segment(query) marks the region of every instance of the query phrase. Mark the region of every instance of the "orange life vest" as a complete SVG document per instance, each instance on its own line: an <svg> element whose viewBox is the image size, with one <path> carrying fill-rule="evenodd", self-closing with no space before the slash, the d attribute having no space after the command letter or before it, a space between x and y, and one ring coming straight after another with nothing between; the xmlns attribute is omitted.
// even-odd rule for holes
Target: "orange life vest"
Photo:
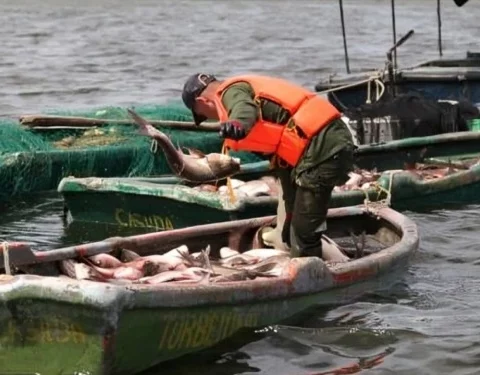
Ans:
<svg viewBox="0 0 480 375"><path fill-rule="evenodd" d="M223 81L216 91L215 100L220 122L229 121L228 114L221 100L226 89L234 83L247 82L252 86L255 94L255 101L260 104L259 100L263 98L277 103L290 113L291 117L286 125L281 125L264 120L261 115L244 139L238 141L226 139L224 143L224 149L240 150L273 154L291 166L296 166L311 138L332 121L341 117L341 113L330 103L313 92L284 80L266 76L244 75L231 78Z"/></svg>

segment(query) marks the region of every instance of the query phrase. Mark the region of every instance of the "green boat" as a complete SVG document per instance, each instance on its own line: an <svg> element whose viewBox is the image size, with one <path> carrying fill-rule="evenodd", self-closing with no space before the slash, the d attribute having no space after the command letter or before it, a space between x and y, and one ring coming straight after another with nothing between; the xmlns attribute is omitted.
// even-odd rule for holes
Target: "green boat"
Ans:
<svg viewBox="0 0 480 375"><path fill-rule="evenodd" d="M56 189L61 179L68 176L85 177L92 176L113 177L157 176L170 172L163 153L152 153L151 148L151 140L138 134L138 128L130 119L125 108L107 107L72 113L58 111L45 115L22 116L18 119L0 119L0 202L7 203L11 199L34 193ZM175 143L186 147L197 148L207 153L220 151L222 143L217 133L218 125L211 122L199 128L193 127L191 112L182 105L173 103L166 105L144 105L135 109L138 113L151 121L153 125L161 128ZM252 154L238 153L243 162L253 162L262 160Z"/></svg>
<svg viewBox="0 0 480 375"><path fill-rule="evenodd" d="M71 223L97 223L136 230L168 230L196 225L275 214L279 202L275 194L256 197L240 197L232 202L228 196L214 192L200 191L172 176L155 178L64 178L57 189L63 197ZM456 134L455 140L444 135L420 139L411 139L374 146L360 149L358 164L370 167L394 169L384 171L375 183L362 189L333 191L330 208L358 205L370 202L381 202L400 210L407 209L414 210L480 202L480 196L477 192L480 185L480 165L475 163L480 159L480 153L431 158L424 155L447 155L459 153L461 149L468 151L477 147L470 140L478 138L478 133ZM424 178L410 171L400 169L420 152L425 156L412 159L421 159L426 166L444 173L446 168L453 163L457 168L443 176ZM244 181L255 180L268 173L268 165L264 161L245 165L242 174L236 177ZM430 142L434 138L445 142Z"/></svg>
<svg viewBox="0 0 480 375"><path fill-rule="evenodd" d="M417 226L405 216L388 208L382 208L374 215L359 207L329 210L327 235L342 246L351 261L328 265L316 257L286 259L285 265L276 276L243 281L184 283L174 281L151 285L135 283L125 285L107 282L73 279L61 272L64 259L76 260L102 253L114 254L127 249L141 256L164 253L185 244L191 253L210 246L212 259L218 257L220 248L226 246L241 252L255 248L259 230L275 223L275 216L220 223L126 237L115 237L92 243L46 251L35 251L23 243L3 243L0 247L0 266L6 273L0 276L0 362L3 373L19 374L36 373L54 375L81 373L95 375L129 375L140 372L157 364L214 346L244 329L260 328L270 325L290 321L317 305L345 302L371 291L386 288L396 281L419 245ZM351 230L355 234L365 233L365 247L362 253L356 252L349 234Z"/></svg>

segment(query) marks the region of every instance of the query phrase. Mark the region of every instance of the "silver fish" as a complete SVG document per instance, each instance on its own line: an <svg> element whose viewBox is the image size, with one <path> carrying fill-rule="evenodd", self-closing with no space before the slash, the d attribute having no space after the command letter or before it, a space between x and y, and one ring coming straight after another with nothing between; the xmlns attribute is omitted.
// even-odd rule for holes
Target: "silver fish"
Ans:
<svg viewBox="0 0 480 375"><path fill-rule="evenodd" d="M274 277L279 276L281 271L274 271L279 265L275 262L271 262L249 269L231 270L227 272L228 268L226 269L221 269L221 273L216 272L217 276L211 279L212 282L222 282L237 281L252 280L258 277Z"/></svg>
<svg viewBox="0 0 480 375"><path fill-rule="evenodd" d="M258 263L260 260L260 258L254 256L242 254L237 254L219 260L219 263L224 266L228 266L230 267L238 265L249 265Z"/></svg>
<svg viewBox="0 0 480 375"><path fill-rule="evenodd" d="M255 276L251 276L253 275L247 271L239 271L241 272L237 272L227 275L220 275L212 278L211 281L215 283L220 282L226 282L239 281L250 280L255 278Z"/></svg>
<svg viewBox="0 0 480 375"><path fill-rule="evenodd" d="M210 184L204 184L200 185L193 187L193 189L198 191L205 192L217 192L218 189L217 186Z"/></svg>
<svg viewBox="0 0 480 375"><path fill-rule="evenodd" d="M269 187L268 183L262 180L251 180L235 189L235 192L239 193L248 197L268 196L271 192L270 185Z"/></svg>
<svg viewBox="0 0 480 375"><path fill-rule="evenodd" d="M238 276L232 276L239 272L239 270L234 268L228 267L222 265L218 265L210 262L208 255L210 250L208 245L207 248L203 253L204 256L200 259L196 260L192 258L190 254L184 254L185 262L191 266L200 268L210 270L213 276L228 276L234 278ZM249 271L245 269L241 271L247 274L248 278L252 279L258 276L268 276L268 273L264 272L259 272L253 269Z"/></svg>
<svg viewBox="0 0 480 375"><path fill-rule="evenodd" d="M351 178L344 184L344 186L346 189L350 189L354 187L358 187L360 184L362 180L362 176L363 175L352 172L351 172L347 175Z"/></svg>
<svg viewBox="0 0 480 375"><path fill-rule="evenodd" d="M236 250L231 249L228 247L222 247L219 252L220 256L220 258L226 258L234 255L238 255L240 253Z"/></svg>
<svg viewBox="0 0 480 375"><path fill-rule="evenodd" d="M124 249L122 249L120 259L123 262L129 262L134 260L140 258L140 255L130 250Z"/></svg>
<svg viewBox="0 0 480 375"><path fill-rule="evenodd" d="M266 182L270 189L270 195L274 196L278 196L279 194L279 186L280 182L275 177L267 175L268 176L263 176L259 179L261 180L265 182Z"/></svg>
<svg viewBox="0 0 480 375"><path fill-rule="evenodd" d="M189 253L189 250L187 246L186 245L182 245L178 247L171 250L166 253L165 253L162 255L169 256L174 256L178 258L182 259L181 252L184 252Z"/></svg>
<svg viewBox="0 0 480 375"><path fill-rule="evenodd" d="M186 268L183 262L183 258L175 257L177 256L155 255L146 256L141 258L150 262L156 267L156 273L158 273L173 270L182 270Z"/></svg>
<svg viewBox="0 0 480 375"><path fill-rule="evenodd" d="M205 273L209 273L209 271L197 267L193 267L183 271L166 271L150 277L146 277L139 279L139 283L156 284L172 281L183 281L187 280L192 281L198 281L202 278Z"/></svg>
<svg viewBox="0 0 480 375"><path fill-rule="evenodd" d="M224 154L213 153L205 155L199 150L189 149L190 155L185 154L180 150L176 149L168 136L151 125L131 109L127 109L131 117L140 127L140 134L151 137L156 140L164 152L167 162L174 173L178 176L186 180L193 182L209 182L219 180L234 175L240 171L240 159L231 157Z"/></svg>
<svg viewBox="0 0 480 375"><path fill-rule="evenodd" d="M59 267L61 271L68 277L80 280L85 279L90 279L91 275L90 267L85 264L76 262L76 261L70 259L66 259L59 262Z"/></svg>
<svg viewBox="0 0 480 375"><path fill-rule="evenodd" d="M122 265L122 262L116 258L111 255L103 253L102 254L98 254L93 256L88 257L89 260L97 266L104 268L113 268L118 267Z"/></svg>
<svg viewBox="0 0 480 375"><path fill-rule="evenodd" d="M84 280L107 281L109 277L105 277L102 273L97 271L94 266L90 266L86 264L77 262L77 261L71 259L67 259L59 262L60 269L64 274L72 278L79 280Z"/></svg>
<svg viewBox="0 0 480 375"><path fill-rule="evenodd" d="M281 255L285 256L289 256L289 252L284 250L265 248L261 248L259 249L252 249L241 254L243 255L257 257L261 259L265 259L269 257Z"/></svg>

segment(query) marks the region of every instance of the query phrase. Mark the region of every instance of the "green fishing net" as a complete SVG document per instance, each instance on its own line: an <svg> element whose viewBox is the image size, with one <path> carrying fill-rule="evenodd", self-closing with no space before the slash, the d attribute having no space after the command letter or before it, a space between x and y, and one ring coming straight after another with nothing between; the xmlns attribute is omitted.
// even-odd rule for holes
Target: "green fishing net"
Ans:
<svg viewBox="0 0 480 375"><path fill-rule="evenodd" d="M138 126L134 124L110 124L86 129L54 128L31 129L22 125L15 119L0 119L0 200L9 199L22 194L56 189L61 179L66 176L85 177L125 177L158 176L172 173L161 151L153 153L151 149L152 143L150 138L138 134ZM176 146L195 148L207 153L221 151L222 141L216 132L211 132L177 129L158 126L164 133L168 135ZM173 103L165 105L146 105L134 107L137 113L149 120L193 121L190 111L181 103ZM125 107L101 107L82 111L48 111L47 115L86 117L102 119L129 120ZM243 164L262 160L253 154L242 152L233 155L241 158Z"/></svg>

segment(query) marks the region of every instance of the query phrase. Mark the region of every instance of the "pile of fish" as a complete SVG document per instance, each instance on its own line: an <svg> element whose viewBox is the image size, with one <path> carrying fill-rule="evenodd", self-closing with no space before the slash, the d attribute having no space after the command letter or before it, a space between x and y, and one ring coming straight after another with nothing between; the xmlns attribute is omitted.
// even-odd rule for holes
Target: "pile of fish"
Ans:
<svg viewBox="0 0 480 375"><path fill-rule="evenodd" d="M247 182L237 179L231 179L231 183L234 193L237 198L268 196L278 197L278 182L273 176L264 176L257 180L252 180ZM334 187L335 192L354 190L367 189L371 187L374 182L376 182L382 173L378 172L376 168L370 171L358 168L349 173L349 180L343 185ZM452 165L445 167L435 165L421 164L417 163L414 167L405 169L420 179L427 180L441 178L469 167L462 168ZM212 184L201 184L192 189L204 192L215 192L223 196L228 196L228 189L226 185L219 186Z"/></svg>
<svg viewBox="0 0 480 375"><path fill-rule="evenodd" d="M362 169L355 169L355 171L349 173L350 178L343 186L335 186L334 191L344 191L351 190L368 189L373 182L377 181L381 174L375 169L371 171L366 170Z"/></svg>
<svg viewBox="0 0 480 375"><path fill-rule="evenodd" d="M234 193L237 198L267 196L278 196L278 187L276 179L271 176L264 176L259 179L246 182L238 179L230 179ZM193 188L194 190L210 192L216 192L223 196L228 196L228 189L226 185L217 186L212 184L203 184Z"/></svg>
<svg viewBox="0 0 480 375"><path fill-rule="evenodd" d="M458 172L462 169L469 169L467 168L457 168L452 165L442 168L438 166L434 165L430 165L418 164L415 169L410 169L408 170L419 178L426 180L430 180L435 179L442 178L454 173Z"/></svg>
<svg viewBox="0 0 480 375"><path fill-rule="evenodd" d="M239 281L261 277L276 277L280 276L284 267L290 260L289 252L275 249L255 249L240 253L227 247L220 248L220 259L210 259L210 246L199 252L190 254L187 246L183 245L161 255L141 256L132 251L123 249L119 259L109 254L103 253L88 257L82 257L78 260L69 259L60 261L60 269L63 274L71 278L82 280L82 279L122 284L156 284L168 282L191 283L199 283Z"/></svg>
<svg viewBox="0 0 480 375"><path fill-rule="evenodd" d="M453 164L446 167L444 167L437 165L423 164L417 163L413 166L404 170L412 174L417 178L424 180L429 180L441 178L457 172L462 169L467 169L468 167L461 168ZM350 179L342 186L336 186L333 191L341 191L365 189L369 189L376 180L382 175L375 169L371 171L361 169L357 169L349 174ZM388 170L383 173L389 172Z"/></svg>

